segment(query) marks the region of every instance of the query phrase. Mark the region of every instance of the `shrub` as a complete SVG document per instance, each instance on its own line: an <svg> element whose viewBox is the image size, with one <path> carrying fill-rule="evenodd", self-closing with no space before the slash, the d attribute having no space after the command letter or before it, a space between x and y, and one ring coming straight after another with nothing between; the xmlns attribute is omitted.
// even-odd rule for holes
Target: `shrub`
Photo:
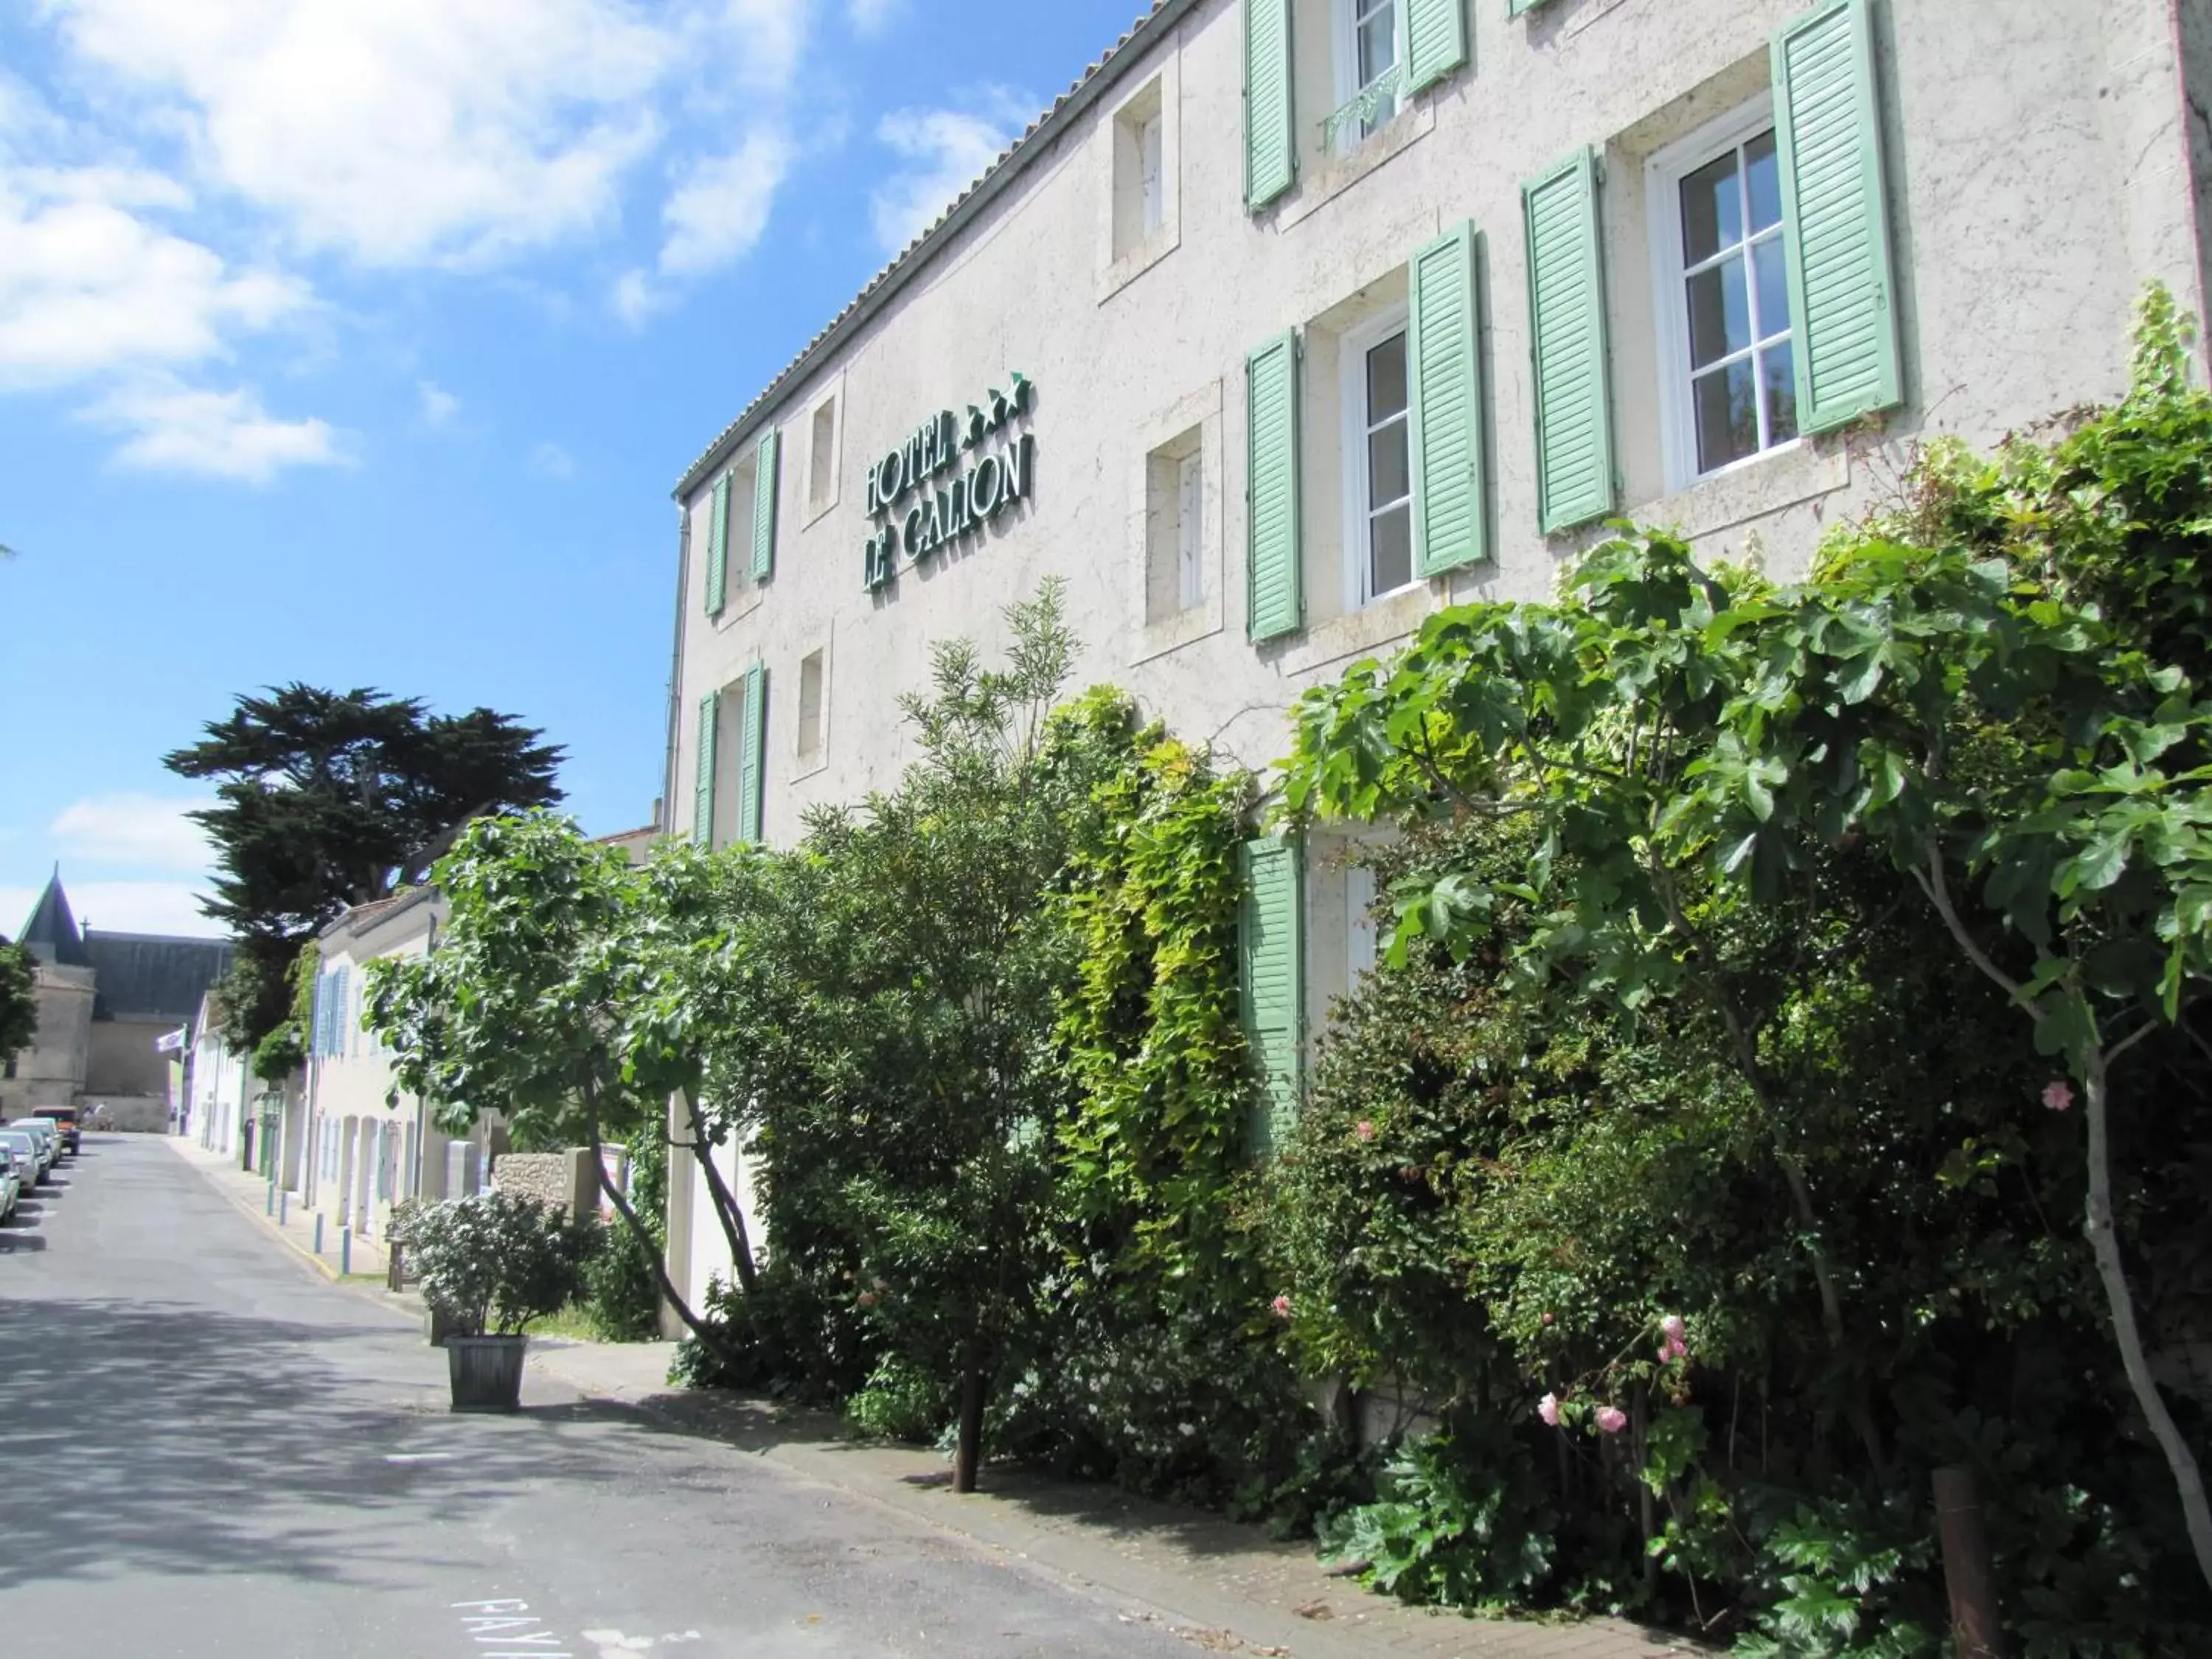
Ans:
<svg viewBox="0 0 2212 1659"><path fill-rule="evenodd" d="M423 1299L459 1335L522 1334L530 1321L556 1313L567 1304L579 1287L588 1231L541 1200L493 1190L459 1200L415 1206L398 1220L398 1237L420 1269Z"/></svg>

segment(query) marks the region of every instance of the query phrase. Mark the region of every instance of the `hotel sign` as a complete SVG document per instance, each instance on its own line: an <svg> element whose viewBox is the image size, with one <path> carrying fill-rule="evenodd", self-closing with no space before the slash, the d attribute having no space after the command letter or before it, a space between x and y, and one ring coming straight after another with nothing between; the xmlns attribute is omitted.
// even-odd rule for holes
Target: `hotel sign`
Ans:
<svg viewBox="0 0 2212 1659"><path fill-rule="evenodd" d="M990 392L981 404L970 404L963 419L945 410L929 418L895 449L869 468L866 510L876 524L864 547L864 583L870 591L881 589L892 580L902 559L912 565L977 532L1030 494L1034 483L1033 435L1017 429L1031 411L1034 385L1017 372L1008 390Z"/></svg>

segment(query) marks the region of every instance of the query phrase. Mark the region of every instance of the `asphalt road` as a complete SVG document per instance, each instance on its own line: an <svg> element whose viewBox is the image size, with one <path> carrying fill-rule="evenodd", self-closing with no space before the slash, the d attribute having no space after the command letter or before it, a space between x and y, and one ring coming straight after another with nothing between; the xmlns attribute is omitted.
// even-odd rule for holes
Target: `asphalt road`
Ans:
<svg viewBox="0 0 2212 1659"><path fill-rule="evenodd" d="M143 1138L96 1137L0 1237L0 1653L18 1659L608 1659L643 1654L683 1659L916 1655L1189 1657L1194 1650L1030 1568L724 1445L678 1434L533 1380L516 1418L453 1417L447 1412L443 1355L393 1311L317 1275L164 1147Z"/></svg>

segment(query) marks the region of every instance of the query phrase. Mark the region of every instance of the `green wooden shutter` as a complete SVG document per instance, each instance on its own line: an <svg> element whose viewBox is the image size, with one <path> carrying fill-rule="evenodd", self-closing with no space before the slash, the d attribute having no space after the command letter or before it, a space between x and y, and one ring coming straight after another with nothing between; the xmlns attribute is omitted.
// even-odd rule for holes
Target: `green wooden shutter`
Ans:
<svg viewBox="0 0 2212 1659"><path fill-rule="evenodd" d="M1463 0L1405 0L1406 7L1409 89L1417 92L1440 81L1466 64L1468 55Z"/></svg>
<svg viewBox="0 0 2212 1659"><path fill-rule="evenodd" d="M749 668L745 677L739 740L737 837L750 844L759 844L763 836L763 778L766 731L767 675L764 666L757 663Z"/></svg>
<svg viewBox="0 0 2212 1659"><path fill-rule="evenodd" d="M714 845L714 808L716 777L716 750L720 693L710 691L701 699L696 746L693 841L701 847L710 848Z"/></svg>
<svg viewBox="0 0 2212 1659"><path fill-rule="evenodd" d="M719 614L725 605L731 481L726 471L715 483L711 500L709 542L708 554L705 608L709 615Z"/></svg>
<svg viewBox="0 0 2212 1659"><path fill-rule="evenodd" d="M773 571L779 476L780 434L772 428L762 439L757 451L754 512L750 574L756 582L768 580Z"/></svg>
<svg viewBox="0 0 2212 1659"><path fill-rule="evenodd" d="M1248 635L1256 642L1295 631L1303 623L1299 523L1297 340L1291 331L1258 349L1248 360Z"/></svg>
<svg viewBox="0 0 2212 1659"><path fill-rule="evenodd" d="M1523 189L1541 530L1549 534L1602 516L1614 507L1608 364L1595 152L1585 149Z"/></svg>
<svg viewBox="0 0 2212 1659"><path fill-rule="evenodd" d="M1486 557L1474 227L1465 222L1416 252L1409 261L1410 314L1408 348L1417 562L1421 574L1431 575Z"/></svg>
<svg viewBox="0 0 2212 1659"><path fill-rule="evenodd" d="M1239 994L1241 1022L1266 1096L1266 1117L1258 1137L1262 1147L1294 1120L1300 1097L1300 1045L1304 1004L1302 942L1302 870L1297 843L1277 836L1244 842L1240 848Z"/></svg>
<svg viewBox="0 0 2212 1659"><path fill-rule="evenodd" d="M1246 201L1254 210L1280 197L1294 182L1297 165L1293 94L1291 0L1243 0Z"/></svg>
<svg viewBox="0 0 2212 1659"><path fill-rule="evenodd" d="M1866 0L1838 0L1778 29L1771 46L1800 431L1826 431L1899 402L1902 395L1871 25Z"/></svg>

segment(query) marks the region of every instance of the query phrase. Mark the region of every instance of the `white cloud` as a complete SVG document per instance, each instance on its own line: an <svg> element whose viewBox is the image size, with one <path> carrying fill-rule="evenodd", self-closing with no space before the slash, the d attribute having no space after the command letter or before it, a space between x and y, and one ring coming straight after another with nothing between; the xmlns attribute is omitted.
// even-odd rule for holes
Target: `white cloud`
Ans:
<svg viewBox="0 0 2212 1659"><path fill-rule="evenodd" d="M722 267L750 252L765 229L772 201L794 158L792 143L780 131L760 128L749 135L734 153L698 162L673 192L662 211L668 234L659 255L660 271L673 277L696 276Z"/></svg>
<svg viewBox="0 0 2212 1659"><path fill-rule="evenodd" d="M82 58L149 98L190 135L194 159L208 176L280 216L301 246L338 249L369 264L482 264L556 242L612 220L623 176L662 143L661 103L787 86L803 48L812 0L686 0L657 13L619 0L232 0L221 4L162 0L55 0L66 38Z"/></svg>
<svg viewBox="0 0 2212 1659"><path fill-rule="evenodd" d="M64 861L128 866L141 869L200 872L210 867L213 852L205 830L186 815L211 803L206 798L164 798L131 793L86 798L65 806L47 830Z"/></svg>
<svg viewBox="0 0 2212 1659"><path fill-rule="evenodd" d="M343 463L334 429L319 417L285 422L269 416L251 391L216 392L163 381L148 381L125 386L101 399L84 412L87 418L128 434L117 457L124 465L143 469L264 483L286 467Z"/></svg>
<svg viewBox="0 0 2212 1659"><path fill-rule="evenodd" d="M428 380L418 383L418 392L421 402L422 417L426 424L434 428L444 427L454 418L460 408L460 399Z"/></svg>
<svg viewBox="0 0 2212 1659"><path fill-rule="evenodd" d="M879 121L877 135L881 143L902 158L906 166L872 193L871 204L872 225L878 241L887 253L897 252L930 226L1021 132L1035 104L1007 88L988 88L973 109L912 109L890 112Z"/></svg>
<svg viewBox="0 0 2212 1659"><path fill-rule="evenodd" d="M626 272L618 279L611 294L611 305L623 321L633 327L639 326L666 301L665 294L655 287L649 274L646 270L635 269Z"/></svg>
<svg viewBox="0 0 2212 1659"><path fill-rule="evenodd" d="M64 878L73 910L81 923L103 932L144 933L215 938L226 937L227 929L198 911L202 890L185 882L134 881L78 883ZM0 931L12 939L31 913L42 890L32 888L0 888Z"/></svg>
<svg viewBox="0 0 2212 1659"><path fill-rule="evenodd" d="M538 443L529 454L527 464L532 471L549 477L565 480L574 473L576 463L570 453L556 443L548 441Z"/></svg>
<svg viewBox="0 0 2212 1659"><path fill-rule="evenodd" d="M865 38L878 35L887 28L891 21L904 8L905 0L848 0L848 18L854 31Z"/></svg>
<svg viewBox="0 0 2212 1659"><path fill-rule="evenodd" d="M0 384L58 385L123 368L181 366L224 356L228 332L265 329L307 308L311 300L305 284L270 270L234 270L212 249L158 228L125 206L163 202L155 176L108 169L0 169Z"/></svg>

